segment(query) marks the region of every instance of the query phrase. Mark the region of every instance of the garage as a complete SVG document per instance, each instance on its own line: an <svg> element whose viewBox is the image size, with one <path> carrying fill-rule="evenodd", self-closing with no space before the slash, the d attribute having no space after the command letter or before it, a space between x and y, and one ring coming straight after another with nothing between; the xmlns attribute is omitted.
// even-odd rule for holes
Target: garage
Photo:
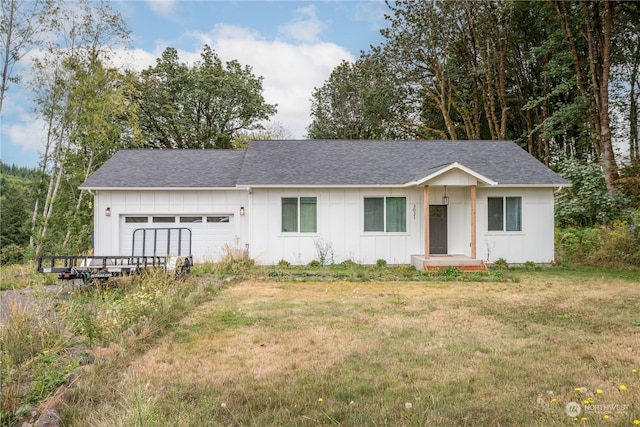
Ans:
<svg viewBox="0 0 640 427"><path fill-rule="evenodd" d="M234 215L229 213L214 213L216 214L148 215L120 215L120 254L141 256L188 255L190 251L196 262L219 262L225 253L225 246L237 247L237 236Z"/></svg>

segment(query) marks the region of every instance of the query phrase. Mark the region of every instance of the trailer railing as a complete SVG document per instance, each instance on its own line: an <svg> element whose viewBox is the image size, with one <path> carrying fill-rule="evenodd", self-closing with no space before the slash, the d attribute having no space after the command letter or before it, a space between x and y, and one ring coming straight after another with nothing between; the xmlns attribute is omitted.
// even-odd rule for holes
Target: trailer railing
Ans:
<svg viewBox="0 0 640 427"><path fill-rule="evenodd" d="M178 273L188 273L192 264L192 257L144 256L40 256L38 260L38 271L42 273L58 273L58 278L62 280L71 280L80 279L85 281L92 280L105 280L114 276L127 275L147 269L154 268L165 270L174 270Z"/></svg>

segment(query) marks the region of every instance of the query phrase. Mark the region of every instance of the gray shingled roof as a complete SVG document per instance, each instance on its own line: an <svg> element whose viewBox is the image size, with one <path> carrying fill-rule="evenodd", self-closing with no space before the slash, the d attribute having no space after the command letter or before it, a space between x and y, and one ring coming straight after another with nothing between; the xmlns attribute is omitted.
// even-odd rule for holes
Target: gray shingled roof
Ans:
<svg viewBox="0 0 640 427"><path fill-rule="evenodd" d="M310 141L254 141L247 152L238 181L239 185L257 186L266 185L400 185L419 180L455 162L460 164L500 184L527 185L567 185L566 181L511 141L406 141L390 140L378 141L314 140Z"/></svg>
<svg viewBox="0 0 640 427"><path fill-rule="evenodd" d="M246 151L228 150L120 150L80 186L84 189L113 188L186 188L235 187Z"/></svg>
<svg viewBox="0 0 640 427"><path fill-rule="evenodd" d="M120 151L85 182L80 188L165 188L259 186L350 186L402 185L417 181L456 162L501 185L568 185L566 181L511 141L371 141L331 140L279 141L253 141L247 151L209 150L128 150Z"/></svg>

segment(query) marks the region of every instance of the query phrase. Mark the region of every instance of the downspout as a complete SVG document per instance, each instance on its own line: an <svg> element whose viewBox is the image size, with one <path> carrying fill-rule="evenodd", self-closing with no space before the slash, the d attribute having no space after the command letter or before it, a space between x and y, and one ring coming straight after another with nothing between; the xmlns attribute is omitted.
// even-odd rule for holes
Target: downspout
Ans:
<svg viewBox="0 0 640 427"><path fill-rule="evenodd" d="M246 216L248 223L248 234L247 253L248 259L252 259L251 252L253 245L253 221L251 220L253 213L253 200L252 191L251 187L247 187L248 197L248 212Z"/></svg>

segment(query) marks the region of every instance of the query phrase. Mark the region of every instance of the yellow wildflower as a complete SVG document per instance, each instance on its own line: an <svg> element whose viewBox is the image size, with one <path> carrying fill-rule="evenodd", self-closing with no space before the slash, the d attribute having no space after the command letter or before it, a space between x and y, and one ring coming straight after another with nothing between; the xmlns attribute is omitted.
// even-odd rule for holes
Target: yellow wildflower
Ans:
<svg viewBox="0 0 640 427"><path fill-rule="evenodd" d="M636 373L639 371L636 369L632 369L632 373Z"/></svg>
<svg viewBox="0 0 640 427"><path fill-rule="evenodd" d="M583 417L582 416L581 421L584 422L588 421L588 418L587 417Z"/></svg>
<svg viewBox="0 0 640 427"><path fill-rule="evenodd" d="M599 389L597 389L596 392L598 394L603 394L603 390Z"/></svg>
<svg viewBox="0 0 640 427"><path fill-rule="evenodd" d="M319 399L318 397L318 402L321 403L323 402L323 398L321 396Z"/></svg>
<svg viewBox="0 0 640 427"><path fill-rule="evenodd" d="M604 419L608 419L611 417L608 415L604 415L603 419L604 417Z"/></svg>
<svg viewBox="0 0 640 427"><path fill-rule="evenodd" d="M634 422L633 420L634 425L640 425L640 420L635 419Z"/></svg>
<svg viewBox="0 0 640 427"><path fill-rule="evenodd" d="M627 390L627 387L623 384L622 384L619 386L619 390L623 391Z"/></svg>

